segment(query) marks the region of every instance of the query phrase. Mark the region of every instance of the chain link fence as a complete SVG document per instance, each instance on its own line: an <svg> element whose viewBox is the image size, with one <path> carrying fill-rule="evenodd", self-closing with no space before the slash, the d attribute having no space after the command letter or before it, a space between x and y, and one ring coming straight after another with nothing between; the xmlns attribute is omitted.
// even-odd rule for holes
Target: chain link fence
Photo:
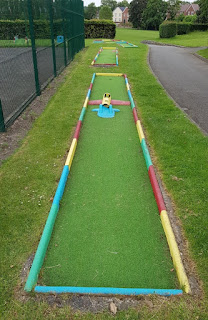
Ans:
<svg viewBox="0 0 208 320"><path fill-rule="evenodd" d="M84 12L82 0L0 0L0 131L4 131L6 127L10 126L26 107L36 96L41 94L41 92L49 82L61 72L73 59L76 53L80 51L85 46L84 39Z"/></svg>

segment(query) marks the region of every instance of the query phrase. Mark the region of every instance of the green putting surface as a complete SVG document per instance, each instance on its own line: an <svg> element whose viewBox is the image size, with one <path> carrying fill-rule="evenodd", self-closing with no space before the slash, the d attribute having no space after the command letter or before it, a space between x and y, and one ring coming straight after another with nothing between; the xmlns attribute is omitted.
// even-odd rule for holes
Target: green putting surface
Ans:
<svg viewBox="0 0 208 320"><path fill-rule="evenodd" d="M170 271L173 267L154 197L130 106L119 106L120 112L116 113L115 118L109 119L99 118L96 113L91 111L98 106L88 106L69 177L63 197L46 257L39 280L39 284L54 286L124 287L141 288L177 288L177 282L175 273ZM90 100L102 99L103 94L107 92L111 93L112 99L128 100L124 77L100 77L95 78Z"/></svg>
<svg viewBox="0 0 208 320"><path fill-rule="evenodd" d="M103 49L103 51L99 54L98 58L95 63L96 64L116 64L116 49L114 50L107 49Z"/></svg>
<svg viewBox="0 0 208 320"><path fill-rule="evenodd" d="M128 44L121 44L122 47L127 48L135 48L135 46Z"/></svg>

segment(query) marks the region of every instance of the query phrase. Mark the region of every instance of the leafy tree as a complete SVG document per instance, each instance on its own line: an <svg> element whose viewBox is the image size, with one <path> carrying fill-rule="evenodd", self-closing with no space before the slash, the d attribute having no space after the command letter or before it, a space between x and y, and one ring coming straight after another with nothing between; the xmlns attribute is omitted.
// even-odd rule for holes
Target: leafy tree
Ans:
<svg viewBox="0 0 208 320"><path fill-rule="evenodd" d="M134 0L130 3L129 12L129 21L132 22L134 28L138 28L141 27L142 23L142 14L144 10L145 9L147 4L147 0Z"/></svg>
<svg viewBox="0 0 208 320"><path fill-rule="evenodd" d="M181 2L180 0L169 0L168 3L167 11L168 13L168 20L174 20L178 11L179 11Z"/></svg>
<svg viewBox="0 0 208 320"><path fill-rule="evenodd" d="M117 3L117 6L120 7L129 7L129 4L127 0L123 0L123 1Z"/></svg>
<svg viewBox="0 0 208 320"><path fill-rule="evenodd" d="M97 7L96 7L94 2L93 2L89 4L87 8L86 8L84 13L85 19L89 19L88 20L92 19L96 17L97 9Z"/></svg>
<svg viewBox="0 0 208 320"><path fill-rule="evenodd" d="M110 7L112 11L117 7L117 1L115 0L101 0L101 6L105 6Z"/></svg>
<svg viewBox="0 0 208 320"><path fill-rule="evenodd" d="M112 11L110 7L106 6L102 6L99 12L99 19L113 20L112 19Z"/></svg>
<svg viewBox="0 0 208 320"><path fill-rule="evenodd" d="M185 16L182 12L179 16L177 16L175 20L178 22L182 22L184 20Z"/></svg>
<svg viewBox="0 0 208 320"><path fill-rule="evenodd" d="M198 12L197 10L197 22L202 23L208 23L208 1L206 0L198 0L197 2L200 8Z"/></svg>
<svg viewBox="0 0 208 320"><path fill-rule="evenodd" d="M197 19L197 15L196 14L194 15L189 15L185 16L183 22L190 22L195 23Z"/></svg>
<svg viewBox="0 0 208 320"><path fill-rule="evenodd" d="M165 1L161 0L148 0L147 3L147 5L142 14L142 26L144 29L157 30L159 29L159 25L165 20L167 9L167 4Z"/></svg>
<svg viewBox="0 0 208 320"><path fill-rule="evenodd" d="M0 0L0 19L6 19L11 20L20 19L24 19L28 17L27 10L27 1L25 0ZM46 19L47 15L47 2L44 0L34 0L32 1L33 15L34 19Z"/></svg>

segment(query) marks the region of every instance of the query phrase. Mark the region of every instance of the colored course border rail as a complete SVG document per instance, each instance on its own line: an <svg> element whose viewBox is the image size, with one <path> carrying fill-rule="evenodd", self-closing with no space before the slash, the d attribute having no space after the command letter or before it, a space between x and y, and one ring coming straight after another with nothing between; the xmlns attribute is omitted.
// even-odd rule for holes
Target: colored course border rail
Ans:
<svg viewBox="0 0 208 320"><path fill-rule="evenodd" d="M101 47L91 64L92 66L97 67L105 67L118 66L118 49L115 47ZM116 62L115 64L108 64L110 63L106 64L108 63L100 64L96 63L97 60L99 56L103 51L104 50L115 50L115 54Z"/></svg>
<svg viewBox="0 0 208 320"><path fill-rule="evenodd" d="M183 294L183 290L173 289L119 288L85 287L69 287L57 286L53 287L49 286L35 286L38 280L38 276L43 263L54 225L59 209L60 201L62 198L66 183L74 156L76 149L80 131L89 101L94 80L96 76L124 76L126 87L140 141L148 172L150 180L158 208L161 220L167 240L180 285L183 289L185 293L191 293L190 287L180 255L180 254L164 203L163 197L158 184L150 156L145 139L141 123L138 117L134 101L130 89L127 77L125 74L119 73L94 73L91 82L75 131L71 146L62 173L45 226L28 277L25 286L25 291L30 292L35 287L35 292L44 293L50 292L57 293L69 293L92 294L116 294L123 295L156 294L166 296Z"/></svg>
<svg viewBox="0 0 208 320"><path fill-rule="evenodd" d="M111 43L115 41L119 41L121 40L109 39L96 39L98 40L94 40L93 43Z"/></svg>

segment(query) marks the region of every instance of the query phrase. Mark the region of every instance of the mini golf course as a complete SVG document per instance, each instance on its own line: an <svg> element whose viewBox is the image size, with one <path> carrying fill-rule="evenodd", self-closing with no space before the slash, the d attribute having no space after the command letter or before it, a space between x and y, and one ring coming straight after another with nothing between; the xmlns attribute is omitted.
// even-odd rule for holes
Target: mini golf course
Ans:
<svg viewBox="0 0 208 320"><path fill-rule="evenodd" d="M120 40L121 41L117 41L115 42L121 46L121 47L126 48L135 48L139 47L126 41Z"/></svg>
<svg viewBox="0 0 208 320"><path fill-rule="evenodd" d="M98 43L102 44L103 43L107 44L111 43L115 43L121 46L121 47L128 48L137 48L139 47L135 45L123 40L107 39L97 39L99 40L94 40L94 42L92 42L97 44Z"/></svg>
<svg viewBox="0 0 208 320"><path fill-rule="evenodd" d="M118 51L116 47L101 47L91 64L92 66L105 67L118 66Z"/></svg>
<svg viewBox="0 0 208 320"><path fill-rule="evenodd" d="M65 292L111 294L147 294L154 293L163 295L182 294L181 287L186 292L190 292L189 284L181 260L180 255L155 175L143 132L137 113L126 75L110 73L98 73L93 75L92 80L81 113L70 149L44 230L25 286L25 291L31 291L38 281L35 292L52 292L61 293ZM112 99L111 103L120 109L111 120L98 117L97 113L92 111L100 102L105 92L110 92ZM176 273L172 272L174 263Z"/></svg>

